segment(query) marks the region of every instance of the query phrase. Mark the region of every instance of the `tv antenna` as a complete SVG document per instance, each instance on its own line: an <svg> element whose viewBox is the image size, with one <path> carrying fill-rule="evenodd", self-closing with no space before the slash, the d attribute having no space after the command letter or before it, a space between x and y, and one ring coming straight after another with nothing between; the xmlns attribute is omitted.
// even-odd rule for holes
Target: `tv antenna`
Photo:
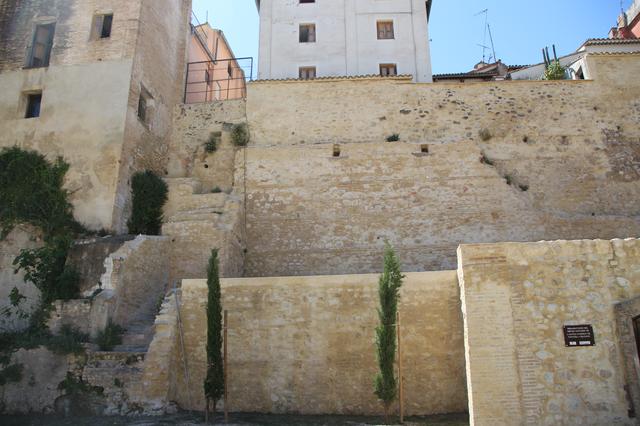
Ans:
<svg viewBox="0 0 640 426"><path fill-rule="evenodd" d="M484 15L485 17L483 41L482 44L478 44L478 46L482 47L482 61L484 64L486 56L486 51L490 49L487 45L487 36L488 34L491 47L492 56L488 57L490 62L492 57L494 61L497 61L497 57L496 55L494 43L491 30L490 25L488 21L488 9L485 9L473 15L476 16Z"/></svg>

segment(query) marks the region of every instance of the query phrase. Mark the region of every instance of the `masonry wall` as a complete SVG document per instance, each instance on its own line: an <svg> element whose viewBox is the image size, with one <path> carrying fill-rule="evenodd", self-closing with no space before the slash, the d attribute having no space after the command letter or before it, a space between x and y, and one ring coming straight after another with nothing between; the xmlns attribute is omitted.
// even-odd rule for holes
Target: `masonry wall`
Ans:
<svg viewBox="0 0 640 426"><path fill-rule="evenodd" d="M187 40L190 35L191 0L141 0L140 15L140 28L136 43L136 53L133 63L126 103L126 122L113 216L113 227L116 232L126 232L126 220L129 216L131 207L130 178L138 170L152 170L162 177L167 174L167 161L174 106L182 102L187 58ZM145 122L138 118L138 108L140 95L144 88L151 97L147 104L147 118Z"/></svg>
<svg viewBox="0 0 640 426"><path fill-rule="evenodd" d="M247 276L264 276L363 273L379 271L385 238L396 247L407 271L454 269L456 248L460 243L630 237L640 233L640 126L639 83L640 55L592 55L587 58L594 81L533 81L424 85L398 80L319 80L311 82L258 82L250 84L246 110L253 140L246 151ZM386 137L398 133L400 142L385 142ZM334 145L339 145L340 157L334 157Z"/></svg>
<svg viewBox="0 0 640 426"><path fill-rule="evenodd" d="M622 329L617 326L614 306L640 295L640 240L559 241L521 244L511 243L460 246L459 252L459 273L464 321L469 409L473 425L510 425L515 424L568 425L637 424L627 413L632 408L625 392L633 383L637 387L637 373L625 378L624 350L620 338ZM563 325L592 324L595 336L595 346L581 347L565 347Z"/></svg>
<svg viewBox="0 0 640 426"><path fill-rule="evenodd" d="M228 381L230 410L234 412L273 412L363 414L381 414L381 406L373 393L373 380L377 370L374 330L377 322L377 275L350 275L282 278L222 279L223 307L229 311L228 347L229 353ZM456 274L452 271L423 273L408 273L403 286L400 310L402 317L403 362L405 367L405 413L412 414L462 412L466 410L462 326ZM191 390L187 390L180 342L176 339L176 364L170 369L176 373L176 386L172 397L183 408L204 409L203 383L206 369L206 284L204 280L185 280L182 286L181 317Z"/></svg>
<svg viewBox="0 0 640 426"><path fill-rule="evenodd" d="M35 149L52 158L62 155L71 165L65 184L70 191L76 217L92 229L111 228L115 193L124 129L124 123L130 77L138 29L139 1L109 0L70 1L52 0L30 0L18 2L6 1L0 7L0 91L3 95L0 101L0 147L17 145L26 149ZM24 69L36 23L56 21L50 66L46 68ZM107 12L114 13L112 35L109 39L94 40L91 35L93 15ZM43 95L40 118L24 119L26 108L26 93L40 89Z"/></svg>

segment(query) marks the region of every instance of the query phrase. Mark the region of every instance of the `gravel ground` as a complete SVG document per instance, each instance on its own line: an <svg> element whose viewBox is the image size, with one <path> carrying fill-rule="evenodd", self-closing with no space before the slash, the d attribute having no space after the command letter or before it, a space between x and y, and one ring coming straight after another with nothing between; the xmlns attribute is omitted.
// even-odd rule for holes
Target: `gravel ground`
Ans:
<svg viewBox="0 0 640 426"><path fill-rule="evenodd" d="M158 417L103 417L63 418L51 416L0 416L0 425L7 426L117 426L123 425L142 426L165 425L205 425L203 415L198 414L180 413L175 415ZM239 414L230 414L230 420L227 426L256 426L260 425L275 426L332 426L336 425L351 426L360 426L379 425L383 423L381 418L373 417L341 416L307 416L285 415ZM409 426L425 425L432 426L469 426L468 414L453 414L424 417L413 417L405 419L404 425ZM222 417L217 416L213 424L224 425Z"/></svg>

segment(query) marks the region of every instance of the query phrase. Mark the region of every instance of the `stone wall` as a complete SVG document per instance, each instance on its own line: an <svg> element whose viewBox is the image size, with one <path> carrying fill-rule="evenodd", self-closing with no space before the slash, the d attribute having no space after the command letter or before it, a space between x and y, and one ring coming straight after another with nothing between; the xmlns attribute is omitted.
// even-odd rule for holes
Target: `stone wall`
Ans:
<svg viewBox="0 0 640 426"><path fill-rule="evenodd" d="M459 243L626 237L640 234L640 150L639 55L590 55L588 59L595 81L455 83L433 85L381 80L323 80L299 82L257 82L249 84L246 111L253 138L243 160L246 166L247 276L263 276L364 273L378 272L385 238L396 247L407 271L455 268L455 250ZM385 142L386 137L398 132L400 142ZM334 145L339 145L340 157L334 157Z"/></svg>
<svg viewBox="0 0 640 426"><path fill-rule="evenodd" d="M353 275L279 278L222 279L223 305L229 312L228 348L229 352L228 382L230 411L360 414L380 414L382 409L373 393L373 380L377 370L375 355L375 327L377 323L377 275ZM456 275L452 271L423 273L408 273L403 286L401 305L406 414L419 414L461 412L466 410L462 325ZM183 408L204 410L203 383L206 367L206 283L202 280L185 280L182 286L181 318L191 386L186 386L183 361L180 350L172 368L177 380L172 398Z"/></svg>
<svg viewBox="0 0 640 426"><path fill-rule="evenodd" d="M106 272L102 275L101 282L103 291L114 294L116 299L113 315L114 322L124 326L129 322L145 319L150 312L156 313L154 307L159 305L169 286L169 276L170 242L167 237L144 236L140 235L134 240L126 243L118 250L107 257L105 264ZM145 318L140 318L141 314Z"/></svg>
<svg viewBox="0 0 640 426"><path fill-rule="evenodd" d="M637 390L637 372L626 378L621 335L624 331L616 323L615 305L640 296L640 240L625 240L565 241L530 243L508 243L461 246L459 250L459 273L464 321L469 407L473 425L551 424L637 424L627 413L632 407L625 391L634 383ZM591 324L594 330L595 346L565 347L563 325Z"/></svg>
<svg viewBox="0 0 640 426"><path fill-rule="evenodd" d="M24 275L22 271L16 274L13 262L23 249L33 249L39 247L43 244L40 232L30 226L17 226L4 239L0 240L0 332L20 330L28 326L28 315L37 307L40 297L40 292L32 283L24 281ZM15 287L24 298L16 307L12 305L9 296Z"/></svg>

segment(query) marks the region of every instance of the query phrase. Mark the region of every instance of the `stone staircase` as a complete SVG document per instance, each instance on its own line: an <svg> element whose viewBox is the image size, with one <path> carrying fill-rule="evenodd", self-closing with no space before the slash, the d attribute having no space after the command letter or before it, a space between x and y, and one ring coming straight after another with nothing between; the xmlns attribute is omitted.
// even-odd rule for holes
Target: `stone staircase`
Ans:
<svg viewBox="0 0 640 426"><path fill-rule="evenodd" d="M243 254L241 240L242 231L240 225L242 198L233 192L229 194L222 192L214 193L207 189L199 179L192 178L165 178L169 188L169 198L164 211L163 235L169 236L172 240L173 252L171 267L172 281L188 278L202 278L206 276L206 269L211 250L217 247L220 251L221 267L223 276L241 276ZM238 259L233 265L231 261L223 262L227 259Z"/></svg>

